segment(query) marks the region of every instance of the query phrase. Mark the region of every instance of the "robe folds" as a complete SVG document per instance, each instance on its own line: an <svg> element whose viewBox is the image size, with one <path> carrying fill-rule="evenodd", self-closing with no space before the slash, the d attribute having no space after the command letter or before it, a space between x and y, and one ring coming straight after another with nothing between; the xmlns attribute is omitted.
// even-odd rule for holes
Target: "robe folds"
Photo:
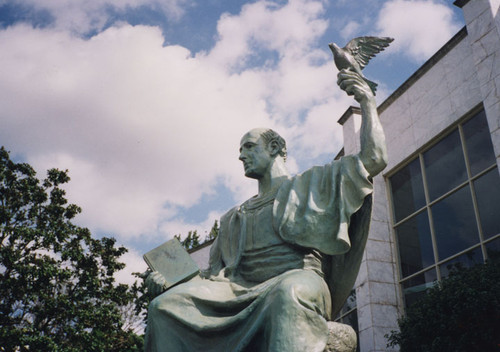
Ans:
<svg viewBox="0 0 500 352"><path fill-rule="evenodd" d="M373 188L370 176L357 156L347 156L323 166L314 167L301 174L286 179L274 190L265 196L252 198L221 217L219 234L211 247L209 265L204 277L197 277L170 289L156 298L150 303L146 333L146 351L323 351L328 337L327 321L339 311L354 285L367 239L371 210Z"/></svg>

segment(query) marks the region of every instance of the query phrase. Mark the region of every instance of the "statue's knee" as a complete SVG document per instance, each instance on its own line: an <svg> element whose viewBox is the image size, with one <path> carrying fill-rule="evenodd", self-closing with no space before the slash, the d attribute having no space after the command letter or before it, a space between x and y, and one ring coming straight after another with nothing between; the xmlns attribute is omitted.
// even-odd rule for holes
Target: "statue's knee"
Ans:
<svg viewBox="0 0 500 352"><path fill-rule="evenodd" d="M172 301L173 297L172 293L168 291L156 297L151 301L150 302L148 306L148 317L153 317L157 315L160 312L165 309L165 305L170 301Z"/></svg>
<svg viewBox="0 0 500 352"><path fill-rule="evenodd" d="M161 301L160 301L159 297L162 295L158 296L151 301L150 302L148 306L148 316L151 317L155 316L156 314L160 309L159 309Z"/></svg>
<svg viewBox="0 0 500 352"><path fill-rule="evenodd" d="M314 302L323 301L323 296L328 295L328 291L325 292L325 288L328 289L322 278L313 272L303 271L293 275L291 275L282 280L277 286L276 291L278 298L283 301L304 302Z"/></svg>

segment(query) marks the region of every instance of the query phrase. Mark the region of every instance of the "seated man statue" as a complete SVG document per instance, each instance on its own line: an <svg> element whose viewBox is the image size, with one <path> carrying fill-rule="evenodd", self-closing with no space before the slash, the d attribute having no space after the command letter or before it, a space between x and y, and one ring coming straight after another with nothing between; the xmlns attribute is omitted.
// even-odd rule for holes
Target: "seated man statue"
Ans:
<svg viewBox="0 0 500 352"><path fill-rule="evenodd" d="M354 285L366 242L371 212L372 178L386 167L386 153L384 136L377 112L373 94L367 84L357 73L343 70L338 75L338 85L360 103L362 114L360 137L361 147L359 154L347 156L323 166L314 167L297 176L290 176L285 166L286 154L285 141L274 131L260 128L249 131L241 138L239 159L243 162L245 176L258 180L258 194L224 214L220 221L220 231L210 250L209 268L201 275L161 293L164 281L158 272L151 273L146 280L148 289L158 295L149 305L145 351L268 351L285 352L324 351L329 333L327 321L339 311Z"/></svg>

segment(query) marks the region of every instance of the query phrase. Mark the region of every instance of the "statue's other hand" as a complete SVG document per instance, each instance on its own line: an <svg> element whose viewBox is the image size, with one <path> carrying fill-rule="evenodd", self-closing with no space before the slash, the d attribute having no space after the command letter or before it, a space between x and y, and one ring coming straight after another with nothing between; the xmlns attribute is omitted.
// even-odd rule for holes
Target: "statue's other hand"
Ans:
<svg viewBox="0 0 500 352"><path fill-rule="evenodd" d="M162 293L165 289L166 283L167 283L164 277L157 271L154 271L149 273L145 280L146 286L148 290L148 292L154 296L157 296Z"/></svg>
<svg viewBox="0 0 500 352"><path fill-rule="evenodd" d="M364 100L373 99L373 93L371 89L365 79L355 72L348 70L343 69L338 74L338 80L337 82L340 88L346 92L350 96L354 95L355 100L360 103Z"/></svg>

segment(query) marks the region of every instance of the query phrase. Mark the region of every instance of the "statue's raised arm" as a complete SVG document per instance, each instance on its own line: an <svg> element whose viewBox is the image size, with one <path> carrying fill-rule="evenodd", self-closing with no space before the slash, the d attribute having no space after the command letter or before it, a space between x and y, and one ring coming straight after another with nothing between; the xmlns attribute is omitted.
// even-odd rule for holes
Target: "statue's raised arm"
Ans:
<svg viewBox="0 0 500 352"><path fill-rule="evenodd" d="M341 70L338 75L338 84L348 95L353 95L356 101L360 104L362 116L362 120L360 132L360 147L359 157L369 174L374 176L381 172L387 165L387 153L385 141L385 136L379 119L374 95L367 82L356 72L348 70Z"/></svg>
<svg viewBox="0 0 500 352"><path fill-rule="evenodd" d="M367 79L361 71L375 55L385 49L393 40L392 38L382 37L365 36L352 39L344 48L340 48L334 43L328 44L333 54L335 64L339 70L338 79L339 86L349 95L353 95L355 99L360 105L362 113L362 122L360 134L361 149L359 156L365 167L372 177L383 170L387 163L387 153L385 143L385 137L378 116L375 99L374 98L376 92L377 84Z"/></svg>

